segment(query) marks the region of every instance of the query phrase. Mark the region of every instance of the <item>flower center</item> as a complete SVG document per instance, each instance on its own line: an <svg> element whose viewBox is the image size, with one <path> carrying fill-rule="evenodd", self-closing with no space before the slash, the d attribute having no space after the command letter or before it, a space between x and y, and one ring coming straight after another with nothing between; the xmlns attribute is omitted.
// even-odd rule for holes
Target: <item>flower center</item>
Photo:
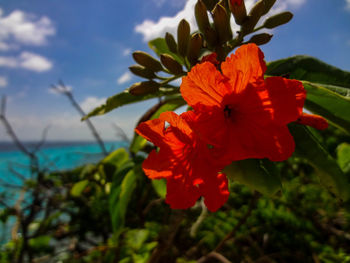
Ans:
<svg viewBox="0 0 350 263"><path fill-rule="evenodd" d="M230 118L232 114L232 109L230 105L225 105L224 110L224 114L225 118Z"/></svg>

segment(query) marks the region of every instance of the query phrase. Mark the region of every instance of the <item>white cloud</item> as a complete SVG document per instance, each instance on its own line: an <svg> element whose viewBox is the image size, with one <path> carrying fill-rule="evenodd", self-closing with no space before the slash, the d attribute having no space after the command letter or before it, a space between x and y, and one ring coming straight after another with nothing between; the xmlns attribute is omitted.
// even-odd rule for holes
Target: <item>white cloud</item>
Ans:
<svg viewBox="0 0 350 263"><path fill-rule="evenodd" d="M185 5L183 10L182 10L172 17L162 17L156 22L147 19L140 24L136 25L135 32L143 34L143 40L148 41L158 37L164 37L166 32L169 32L176 36L176 33L178 24L181 20L185 18L189 22L192 32L197 29L197 25L195 20L194 11L194 6L198 0L188 0ZM298 8L307 1L305 0L281 0L277 1L273 9L270 14L282 11L288 8ZM256 1L254 0L246 0L245 3L248 11L250 10ZM233 31L239 28L234 24L233 25Z"/></svg>
<svg viewBox="0 0 350 263"><path fill-rule="evenodd" d="M345 6L346 10L350 11L350 0L346 0L346 8Z"/></svg>
<svg viewBox="0 0 350 263"><path fill-rule="evenodd" d="M95 108L105 103L106 102L106 98L100 98L92 96L88 96L90 97L86 97L80 104L81 108L87 113L94 109Z"/></svg>
<svg viewBox="0 0 350 263"><path fill-rule="evenodd" d="M5 88L8 84L7 78L3 76L0 76L0 88Z"/></svg>
<svg viewBox="0 0 350 263"><path fill-rule="evenodd" d="M21 68L37 72L42 72L50 70L52 67L52 62L46 58L42 56L38 55L34 53L23 51L18 57L2 56L0 56L0 67L19 68Z"/></svg>
<svg viewBox="0 0 350 263"><path fill-rule="evenodd" d="M151 20L146 20L141 23L135 27L135 31L142 34L144 41L148 41L157 37L164 37L165 33L168 32L175 34L176 32L177 26L180 21L185 18L190 24L192 31L196 28L196 24L194 14L194 6L197 0L188 0L185 5L184 9L179 12L173 17L161 17L157 23Z"/></svg>
<svg viewBox="0 0 350 263"><path fill-rule="evenodd" d="M18 66L18 62L16 58L14 57L10 57L0 56L0 67L5 67L14 68Z"/></svg>
<svg viewBox="0 0 350 263"><path fill-rule="evenodd" d="M130 72L126 72L118 78L117 81L118 84L123 84L129 82L131 80L132 76Z"/></svg>
<svg viewBox="0 0 350 263"><path fill-rule="evenodd" d="M161 7L166 1L167 0L152 0L152 1L157 7Z"/></svg>
<svg viewBox="0 0 350 263"><path fill-rule="evenodd" d="M6 51L7 50L18 47L18 45L30 45L39 46L47 44L47 38L55 34L55 29L52 22L48 17L44 16L37 18L35 15L24 12L20 10L16 10L12 12L7 16L3 16L2 8L0 11L0 50Z"/></svg>
<svg viewBox="0 0 350 263"><path fill-rule="evenodd" d="M131 48L128 48L124 49L122 53L124 55L122 56L127 56L131 54Z"/></svg>
<svg viewBox="0 0 350 263"><path fill-rule="evenodd" d="M42 72L50 70L52 67L52 62L50 61L46 58L36 54L28 52L22 52L19 58L20 60L20 67L30 70L38 72Z"/></svg>

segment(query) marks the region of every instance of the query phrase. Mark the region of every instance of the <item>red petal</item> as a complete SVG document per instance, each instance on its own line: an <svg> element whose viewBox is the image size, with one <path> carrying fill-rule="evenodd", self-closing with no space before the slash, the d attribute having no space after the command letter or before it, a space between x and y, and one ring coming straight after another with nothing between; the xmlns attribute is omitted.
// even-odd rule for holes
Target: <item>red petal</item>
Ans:
<svg viewBox="0 0 350 263"><path fill-rule="evenodd" d="M156 150L151 151L151 153L149 154L147 159L143 162L142 167L145 174L151 179L155 179L166 178L172 175L172 170L171 172L172 164L172 160L171 155L166 153L162 148L159 152L158 154Z"/></svg>
<svg viewBox="0 0 350 263"><path fill-rule="evenodd" d="M183 180L181 180L169 178L168 180L167 178L167 188L166 203L168 203L172 209L186 209L192 207L196 202L200 196L199 190L198 187L194 186L191 184L184 184Z"/></svg>
<svg viewBox="0 0 350 263"><path fill-rule="evenodd" d="M297 123L313 127L314 128L319 130L323 130L327 128L328 128L328 124L327 120L322 117L318 115L314 115L305 113L302 113L302 114L297 121Z"/></svg>
<svg viewBox="0 0 350 263"><path fill-rule="evenodd" d="M268 97L261 99L266 101L264 106L271 114L273 121L279 124L287 124L296 120L301 115L305 99L306 99L306 92L301 82L297 80L293 80L285 79L281 77L270 77L265 80L266 85L266 89L268 93Z"/></svg>
<svg viewBox="0 0 350 263"><path fill-rule="evenodd" d="M198 64L192 68L186 77L183 77L182 82L180 89L182 95L186 102L196 110L205 107L220 106L223 96L228 93L228 89L224 83L224 78L214 65L208 62L204 62L206 63Z"/></svg>
<svg viewBox="0 0 350 263"><path fill-rule="evenodd" d="M257 82L262 82L264 73L266 70L266 65L263 59L264 55L260 49L254 44L248 44L242 46L238 48L236 52L226 59L226 61L222 63L221 68L224 76L228 77L231 87L231 92L238 93L242 92L246 87L250 84L256 85Z"/></svg>
<svg viewBox="0 0 350 263"><path fill-rule="evenodd" d="M227 200L229 196L228 185L228 181L225 174L217 174L217 176L214 176L216 174L212 174L214 175L206 180L203 185L200 186L200 188L201 194L205 197L204 202L208 209L212 212L214 212L218 210Z"/></svg>
<svg viewBox="0 0 350 263"><path fill-rule="evenodd" d="M144 137L144 138L158 146L164 145L164 121L159 119L153 119L155 120L151 120L144 122L140 123L135 129L135 132Z"/></svg>
<svg viewBox="0 0 350 263"><path fill-rule="evenodd" d="M159 119L160 119L169 123L172 128L176 128L184 134L186 135L190 135L192 132L192 131L185 119L173 112L167 111L169 112L165 112L161 113Z"/></svg>
<svg viewBox="0 0 350 263"><path fill-rule="evenodd" d="M244 136L243 131L240 136L242 141L242 147L245 151L246 155L244 159L249 158L267 158L273 161L282 161L287 159L293 154L295 147L294 140L290 133L286 125L279 126L272 124L264 127L264 126L255 125L254 123L248 123L245 127L246 134ZM239 160L237 154L236 152L236 160ZM241 137L246 136L245 139Z"/></svg>

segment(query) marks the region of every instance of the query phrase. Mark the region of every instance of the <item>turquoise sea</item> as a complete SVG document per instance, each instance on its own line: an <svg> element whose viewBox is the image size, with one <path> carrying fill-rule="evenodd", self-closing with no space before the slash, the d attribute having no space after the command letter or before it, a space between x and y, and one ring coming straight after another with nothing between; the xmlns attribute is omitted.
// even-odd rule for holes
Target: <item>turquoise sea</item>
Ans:
<svg viewBox="0 0 350 263"><path fill-rule="evenodd" d="M71 168L88 163L96 163L104 157L98 144L94 142L56 142L45 142L37 153L39 157L40 167L52 171L71 169ZM18 197L18 191L16 194L16 187L21 185L24 178L29 178L29 160L27 156L21 152L10 142L0 142L0 197L1 199L4 192L10 193L11 198L6 200L8 204L15 202ZM9 222L5 225L0 222L0 245L8 238L9 230L13 222ZM110 152L119 148L128 146L127 142L115 141L117 142L106 142L105 145L106 149ZM36 143L32 142L26 142L25 145L30 148L35 147ZM0 208L3 207L0 201Z"/></svg>
<svg viewBox="0 0 350 263"><path fill-rule="evenodd" d="M56 142L45 142L37 153L39 157L41 167L49 170L50 171L70 169L86 163L94 163L104 157L98 144L94 142ZM28 169L29 161L27 156L18 150L12 142L0 142L0 176L1 182L8 181L8 182L17 183L15 178L17 178L16 174L20 174L24 176L28 176ZM106 149L110 152L118 148L127 146L126 142L116 141L118 142L109 142L105 143ZM32 142L26 142L25 144L29 149L35 147L36 143ZM0 189L2 188L0 182Z"/></svg>

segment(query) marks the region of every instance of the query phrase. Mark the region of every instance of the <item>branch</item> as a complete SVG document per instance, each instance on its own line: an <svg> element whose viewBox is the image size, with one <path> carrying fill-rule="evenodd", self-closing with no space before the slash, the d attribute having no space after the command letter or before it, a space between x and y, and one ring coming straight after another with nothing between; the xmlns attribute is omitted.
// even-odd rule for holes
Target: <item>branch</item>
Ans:
<svg viewBox="0 0 350 263"><path fill-rule="evenodd" d="M117 138L118 137L119 137L124 141L130 142L130 140L122 128L117 125L118 124L112 123L112 125L116 131Z"/></svg>
<svg viewBox="0 0 350 263"><path fill-rule="evenodd" d="M13 142L20 151L31 158L33 158L33 153L30 152L20 141L16 135L10 124L7 119L5 115L6 103L6 96L4 96L2 97L1 106L0 119L5 127L6 130L8 134L11 138Z"/></svg>
<svg viewBox="0 0 350 263"><path fill-rule="evenodd" d="M51 85L52 89L66 96L69 100L73 106L79 113L83 118L86 114L80 106L76 101L73 96L72 92L66 87L62 80L59 81L59 86ZM96 129L90 120L91 119L86 119L85 121L93 135L100 147L104 155L107 156L108 152L105 147L104 143Z"/></svg>
<svg viewBox="0 0 350 263"><path fill-rule="evenodd" d="M207 255L204 257L203 257L196 262L199 263L205 263L208 259L213 258L211 259L215 259L223 263L233 263L230 261L225 257L221 254L217 252L213 251L211 252Z"/></svg>

